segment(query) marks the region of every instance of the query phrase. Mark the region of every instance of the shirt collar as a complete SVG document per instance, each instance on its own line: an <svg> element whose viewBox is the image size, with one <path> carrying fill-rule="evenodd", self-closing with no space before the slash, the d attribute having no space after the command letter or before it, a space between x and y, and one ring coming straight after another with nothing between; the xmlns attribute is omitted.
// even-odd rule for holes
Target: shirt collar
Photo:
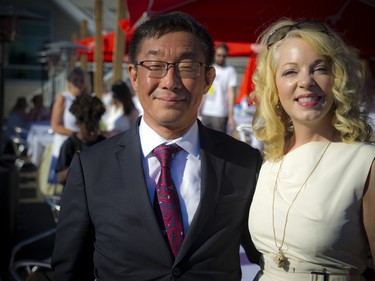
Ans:
<svg viewBox="0 0 375 281"><path fill-rule="evenodd" d="M146 157L151 153L154 148L164 143L170 144L175 143L179 145L182 148L188 153L193 155L197 158L199 155L200 148L199 139L199 131L197 122L195 122L185 134L178 138L173 140L166 140L159 135L145 123L142 117L139 127L140 139L143 156Z"/></svg>

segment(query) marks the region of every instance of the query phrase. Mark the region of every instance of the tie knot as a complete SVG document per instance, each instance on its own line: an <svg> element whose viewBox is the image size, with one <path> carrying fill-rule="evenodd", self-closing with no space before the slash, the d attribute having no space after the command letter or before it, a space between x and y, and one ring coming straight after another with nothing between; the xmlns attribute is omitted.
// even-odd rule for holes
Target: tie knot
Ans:
<svg viewBox="0 0 375 281"><path fill-rule="evenodd" d="M177 145L168 145L162 144L154 149L153 152L154 156L158 159L162 167L166 167L170 168L172 160L175 154L179 152L181 149L181 147Z"/></svg>

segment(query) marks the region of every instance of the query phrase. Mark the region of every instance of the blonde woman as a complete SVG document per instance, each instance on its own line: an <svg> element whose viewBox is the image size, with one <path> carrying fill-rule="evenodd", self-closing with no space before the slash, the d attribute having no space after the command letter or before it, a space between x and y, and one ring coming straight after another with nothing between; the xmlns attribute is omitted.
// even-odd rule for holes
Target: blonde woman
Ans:
<svg viewBox="0 0 375 281"><path fill-rule="evenodd" d="M250 211L249 226L252 238L257 248L262 254L263 266L255 280L269 281L312 280L331 280L344 281L365 280L362 274L368 266L375 266L366 264L367 252L375 253L375 167L373 163L375 155L375 147L369 143L371 136L371 128L362 114L359 106L363 80L361 64L355 52L338 35L322 22L313 20L294 21L283 19L271 25L258 40L263 47L258 57L257 68L253 78L255 85L255 96L259 102L253 121L254 134L263 142L265 161L262 166Z"/></svg>

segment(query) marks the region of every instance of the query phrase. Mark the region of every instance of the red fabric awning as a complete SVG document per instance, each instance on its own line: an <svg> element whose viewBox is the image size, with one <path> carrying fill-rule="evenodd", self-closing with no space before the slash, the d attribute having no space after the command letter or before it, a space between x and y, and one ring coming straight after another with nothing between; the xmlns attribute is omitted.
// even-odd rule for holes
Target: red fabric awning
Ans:
<svg viewBox="0 0 375 281"><path fill-rule="evenodd" d="M130 16L130 26L135 26L146 19L156 15L172 11L180 11L190 14L203 24L217 41L243 43L251 46L250 42L254 42L266 26L277 19L284 17L296 20L304 18L316 18L324 21L341 34L345 41L358 49L362 58L375 58L375 38L373 30L375 23L375 2L371 0L336 0L332 1L318 0L301 2L300 0L285 0L281 1L267 0L258 1L240 0L232 1L222 0L126 0ZM252 90L251 76L255 68L255 58L251 57L241 86L237 103Z"/></svg>
<svg viewBox="0 0 375 281"><path fill-rule="evenodd" d="M115 43L115 32L111 32L103 35L103 62L112 62L113 55ZM82 39L77 40L74 42L83 45L89 48L88 50L77 50L78 54L86 54L88 57L88 61L92 62L94 60L95 42L95 37L89 37ZM118 23L124 32L125 32L126 36L125 50L127 50L130 39L134 28L131 28L129 24L129 19L124 19ZM127 57L124 57L124 61L125 59Z"/></svg>
<svg viewBox="0 0 375 281"><path fill-rule="evenodd" d="M260 33L266 25L281 17L289 17L293 19L308 18L317 18L323 20L336 30L341 33L346 41L359 49L363 57L375 56L375 37L372 30L375 25L375 6L374 1L364 0L336 0L332 1L320 0L305 2L298 0L285 0L281 1L267 0L258 1L240 0L232 1L222 0L130 0L125 0L130 14L130 27L134 25L148 17L175 10L183 11L193 16L207 28L215 40L230 42L255 42Z"/></svg>
<svg viewBox="0 0 375 281"><path fill-rule="evenodd" d="M226 42L229 48L229 56L249 56L253 54L252 43L236 42ZM111 62L114 48L115 33L111 32L103 35L103 53L105 62ZM77 50L78 54L88 54L88 61L93 61L94 56L95 44L95 37L90 37L78 40L74 42L83 45L89 48L88 50ZM132 35L136 27L130 27L129 23L129 19L124 19L120 21L119 20L119 24L126 35L126 55L128 49L129 43ZM216 44L223 41L215 41Z"/></svg>

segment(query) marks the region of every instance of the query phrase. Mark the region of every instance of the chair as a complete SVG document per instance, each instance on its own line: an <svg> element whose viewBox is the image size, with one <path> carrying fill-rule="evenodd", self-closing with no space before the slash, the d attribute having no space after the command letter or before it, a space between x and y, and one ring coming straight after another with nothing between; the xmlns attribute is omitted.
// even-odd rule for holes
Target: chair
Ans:
<svg viewBox="0 0 375 281"><path fill-rule="evenodd" d="M10 258L9 269L9 273L12 278L16 281L43 281L52 280L52 272L50 262L50 258L42 260L32 259L28 259L16 260L16 256L19 251L24 247L41 240L51 235L54 235L56 231L56 226L31 237L21 241L15 245L12 249ZM46 196L45 201L50 207L54 218L55 223L57 223L59 213L60 209L60 196L56 195L52 195L50 196Z"/></svg>
<svg viewBox="0 0 375 281"><path fill-rule="evenodd" d="M45 184L43 183L47 183L47 170L49 169L51 156L51 144L49 144L43 153L42 160L38 168L37 179L39 190L43 195L45 203L49 206L52 213L55 224L54 227L25 239L14 245L11 251L9 266L8 271L11 277L15 281L43 281L52 280L52 271L50 263L50 257L41 260L30 258L16 260L16 255L24 248L40 241L56 233L56 226L60 210L61 191L57 185Z"/></svg>
<svg viewBox="0 0 375 281"><path fill-rule="evenodd" d="M37 274L41 273L46 278L51 275L51 268L49 259L43 260L28 259L15 261L16 253L25 246L47 237L55 233L57 228L52 229L48 230L29 238L22 241L15 245L12 250L10 261L9 271L10 275L15 281L36 280ZM47 280L53 280L51 279L44 279Z"/></svg>
<svg viewBox="0 0 375 281"><path fill-rule="evenodd" d="M16 154L20 156L25 154L27 147L26 137L28 133L28 130L25 129L20 127L15 127L14 129L15 133L12 138L12 140Z"/></svg>
<svg viewBox="0 0 375 281"><path fill-rule="evenodd" d="M14 132L10 138L9 143L11 147L12 153L7 153L3 158L9 162L13 162L18 169L20 170L23 166L25 163L27 159L27 144L26 137L28 132L26 129L19 127L14 127Z"/></svg>

